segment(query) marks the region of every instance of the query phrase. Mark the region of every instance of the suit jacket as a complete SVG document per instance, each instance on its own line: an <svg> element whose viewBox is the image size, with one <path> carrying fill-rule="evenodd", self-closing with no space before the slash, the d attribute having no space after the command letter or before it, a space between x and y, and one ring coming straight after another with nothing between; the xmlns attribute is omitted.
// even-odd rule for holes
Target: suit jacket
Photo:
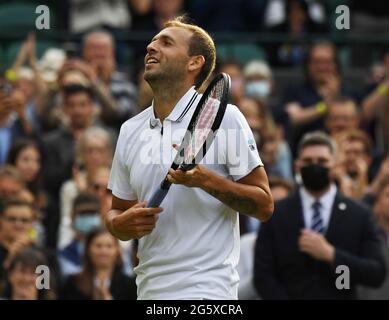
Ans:
<svg viewBox="0 0 389 320"><path fill-rule="evenodd" d="M360 287L358 293L360 298L366 300L389 300L389 275L387 272L386 278L383 284L378 288L376 288ZM384 232L383 230L381 233L381 240L386 266L388 269L389 265L389 247L387 237Z"/></svg>
<svg viewBox="0 0 389 320"><path fill-rule="evenodd" d="M300 251L298 247L298 241L300 230L305 228L300 194L297 190L291 195L275 204L275 210L272 219L261 225L256 243L254 269L254 285L263 299L356 299L356 285L378 286L384 281L386 270L380 244L378 228L371 213L367 208L340 194L336 194L327 231L325 235L327 241L335 247L335 261L332 265L319 261ZM337 290L336 285L336 280L341 274L335 273L338 265L345 265L349 267L350 273L350 289Z"/></svg>

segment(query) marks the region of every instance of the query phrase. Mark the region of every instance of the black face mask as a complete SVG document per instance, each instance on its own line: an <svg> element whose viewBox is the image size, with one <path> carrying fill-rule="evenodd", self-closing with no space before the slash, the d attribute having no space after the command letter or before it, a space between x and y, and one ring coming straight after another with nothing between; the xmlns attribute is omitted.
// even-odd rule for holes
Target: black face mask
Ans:
<svg viewBox="0 0 389 320"><path fill-rule="evenodd" d="M316 164L311 164L306 166L302 167L300 171L303 184L308 190L315 191L321 191L325 189L329 186L330 182L329 172L329 168Z"/></svg>

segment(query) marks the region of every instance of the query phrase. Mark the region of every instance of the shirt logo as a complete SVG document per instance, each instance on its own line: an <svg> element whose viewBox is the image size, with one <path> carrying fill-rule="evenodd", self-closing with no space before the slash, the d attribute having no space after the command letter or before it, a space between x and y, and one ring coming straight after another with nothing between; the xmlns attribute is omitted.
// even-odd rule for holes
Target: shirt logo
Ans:
<svg viewBox="0 0 389 320"><path fill-rule="evenodd" d="M253 138L249 138L248 141L248 143L249 149L253 151L256 150L255 144L255 140Z"/></svg>

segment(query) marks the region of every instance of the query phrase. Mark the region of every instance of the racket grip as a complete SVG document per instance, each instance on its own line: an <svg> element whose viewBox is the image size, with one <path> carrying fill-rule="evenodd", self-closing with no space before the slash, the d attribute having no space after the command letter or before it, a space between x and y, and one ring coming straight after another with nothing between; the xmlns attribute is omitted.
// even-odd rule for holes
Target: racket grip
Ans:
<svg viewBox="0 0 389 320"><path fill-rule="evenodd" d="M166 179L162 181L162 182L156 191L155 190L151 198L146 207L149 208L159 207L159 206L162 202L166 196L169 190L171 183Z"/></svg>
<svg viewBox="0 0 389 320"><path fill-rule="evenodd" d="M180 165L179 169L184 171L188 171L192 169L196 166L198 165L196 164L191 163L189 164L184 164Z"/></svg>
<svg viewBox="0 0 389 320"><path fill-rule="evenodd" d="M159 206L162 202L166 196L168 192L168 189L166 189L158 188L154 193L151 198L147 205L147 208L152 208L159 207Z"/></svg>

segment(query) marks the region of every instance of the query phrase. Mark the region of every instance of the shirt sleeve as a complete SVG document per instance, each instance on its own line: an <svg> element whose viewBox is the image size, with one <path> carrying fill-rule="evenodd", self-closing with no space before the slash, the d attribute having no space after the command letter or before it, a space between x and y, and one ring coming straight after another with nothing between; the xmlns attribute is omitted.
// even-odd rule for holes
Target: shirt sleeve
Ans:
<svg viewBox="0 0 389 320"><path fill-rule="evenodd" d="M112 164L110 176L107 188L111 190L113 195L121 199L126 200L136 200L137 198L136 194L132 188L130 184L130 171L124 160L125 148L126 144L125 142L126 140L125 127L124 124L121 128L115 151L115 152Z"/></svg>
<svg viewBox="0 0 389 320"><path fill-rule="evenodd" d="M254 136L244 116L236 106L228 104L225 116L223 120L221 128L224 130L227 137L226 154L226 163L228 172L234 181L236 181L246 176L254 169L259 166L263 166L263 165L258 152Z"/></svg>

